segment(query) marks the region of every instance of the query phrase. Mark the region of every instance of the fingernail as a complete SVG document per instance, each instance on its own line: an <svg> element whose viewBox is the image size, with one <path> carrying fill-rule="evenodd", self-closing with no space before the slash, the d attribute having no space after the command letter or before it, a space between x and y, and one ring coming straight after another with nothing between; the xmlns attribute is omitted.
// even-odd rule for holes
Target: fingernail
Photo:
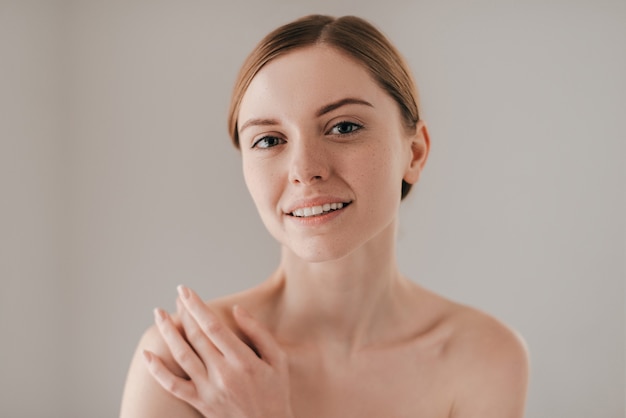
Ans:
<svg viewBox="0 0 626 418"><path fill-rule="evenodd" d="M160 321L164 321L166 317L165 313L162 309L158 308L156 308L154 309L154 313L155 319L156 319Z"/></svg>
<svg viewBox="0 0 626 418"><path fill-rule="evenodd" d="M189 299L190 295L189 289L182 285L179 285L177 289L180 296L184 299Z"/></svg>
<svg viewBox="0 0 626 418"><path fill-rule="evenodd" d="M146 350L143 350L143 355L148 364L152 362L152 357L150 352Z"/></svg>

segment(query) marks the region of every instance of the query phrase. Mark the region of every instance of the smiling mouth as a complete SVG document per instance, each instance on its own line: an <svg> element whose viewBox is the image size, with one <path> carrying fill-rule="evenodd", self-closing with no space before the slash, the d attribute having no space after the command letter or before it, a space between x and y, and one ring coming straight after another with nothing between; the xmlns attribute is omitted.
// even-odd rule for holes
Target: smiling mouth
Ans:
<svg viewBox="0 0 626 418"><path fill-rule="evenodd" d="M291 216L302 218L306 218L320 216L346 207L352 202L343 203L342 201L338 203L329 203L322 205L313 206L309 207L299 208L288 214Z"/></svg>

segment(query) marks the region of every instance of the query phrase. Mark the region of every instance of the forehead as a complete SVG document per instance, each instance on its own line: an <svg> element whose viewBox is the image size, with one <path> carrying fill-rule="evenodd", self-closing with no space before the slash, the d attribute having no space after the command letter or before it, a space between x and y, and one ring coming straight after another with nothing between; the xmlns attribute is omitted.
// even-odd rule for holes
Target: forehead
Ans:
<svg viewBox="0 0 626 418"><path fill-rule="evenodd" d="M242 98L238 120L250 117L263 117L270 113L286 114L311 111L325 104L348 97L360 98L372 102L390 99L374 80L364 64L332 47L324 45L315 45L290 52L271 61L262 68L253 79Z"/></svg>

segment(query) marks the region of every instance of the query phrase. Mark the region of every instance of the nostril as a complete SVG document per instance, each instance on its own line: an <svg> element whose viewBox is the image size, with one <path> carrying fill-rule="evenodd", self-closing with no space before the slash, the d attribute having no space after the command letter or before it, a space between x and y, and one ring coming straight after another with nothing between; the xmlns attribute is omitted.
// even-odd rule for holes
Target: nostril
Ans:
<svg viewBox="0 0 626 418"><path fill-rule="evenodd" d="M298 177L294 176L293 180L292 178L293 183L300 184L298 183L308 184L312 182L321 181L323 180L323 176L319 175L315 175L310 177L309 178L308 182L304 177Z"/></svg>

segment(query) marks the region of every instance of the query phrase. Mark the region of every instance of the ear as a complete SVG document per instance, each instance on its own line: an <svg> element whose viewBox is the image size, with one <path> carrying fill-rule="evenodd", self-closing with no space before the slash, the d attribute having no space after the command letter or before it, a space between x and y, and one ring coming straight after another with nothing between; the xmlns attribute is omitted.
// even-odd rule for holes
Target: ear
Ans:
<svg viewBox="0 0 626 418"><path fill-rule="evenodd" d="M410 184L415 184L419 179L428 157L430 149L430 140L427 128L423 121L419 121L416 127L415 133L409 137L410 145L410 160L404 175L403 180Z"/></svg>

